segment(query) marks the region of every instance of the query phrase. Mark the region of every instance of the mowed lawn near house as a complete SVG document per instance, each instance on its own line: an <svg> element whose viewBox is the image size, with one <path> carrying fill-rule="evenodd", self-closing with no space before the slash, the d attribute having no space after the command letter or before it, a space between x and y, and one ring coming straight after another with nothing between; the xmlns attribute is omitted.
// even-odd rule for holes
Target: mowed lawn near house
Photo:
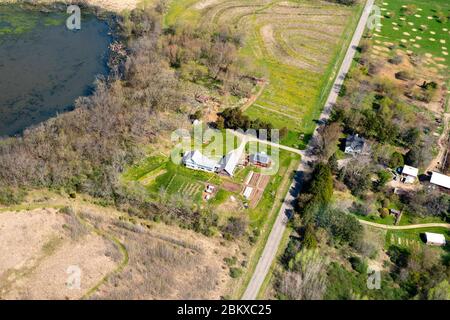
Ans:
<svg viewBox="0 0 450 320"><path fill-rule="evenodd" d="M201 205L206 203L202 196L206 186L210 184L217 187L217 193L207 202L214 207L219 207L233 196L240 201L246 202L242 195L245 180L251 171L264 174L259 168L250 165L237 168L233 177L190 169L181 164L174 163L168 156L153 154L137 164L127 169L123 175L123 183L137 182L144 186L148 192L149 199L154 199L164 194L171 196L176 195L189 198L194 203ZM256 229L262 228L267 220L274 212L274 207L281 205L281 201L287 191L288 186L286 182L297 166L300 159L300 155L283 150L279 150L276 155L273 155L273 160L276 164L277 170L273 172L261 198L255 208L249 208L244 211L247 216L252 227ZM227 183L233 184L239 187L234 191L228 190ZM272 157L272 151L269 147L266 151Z"/></svg>
<svg viewBox="0 0 450 320"><path fill-rule="evenodd" d="M212 28L228 26L244 34L244 45L239 54L246 62L243 67L248 69L248 73L267 80L267 85L256 101L244 111L252 118L258 118L271 123L277 128L288 127L289 133L281 143L302 148L308 140L316 125L315 121L321 112L362 11L363 3L353 6L345 6L323 1L296 0L288 1L252 0L224 0L218 1L173 0L165 19L165 25L185 23ZM298 139L302 133L304 138Z"/></svg>

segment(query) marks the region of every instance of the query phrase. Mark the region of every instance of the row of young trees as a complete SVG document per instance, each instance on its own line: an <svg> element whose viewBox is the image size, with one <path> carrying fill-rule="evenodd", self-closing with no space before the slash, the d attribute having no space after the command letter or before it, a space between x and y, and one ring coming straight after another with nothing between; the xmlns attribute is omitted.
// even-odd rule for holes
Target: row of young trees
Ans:
<svg viewBox="0 0 450 320"><path fill-rule="evenodd" d="M325 163L318 163L312 174L312 178L304 187L298 201L298 214L294 220L294 227L301 236L300 240L292 237L282 258L284 269L278 277L278 293L281 298L296 299L322 299L325 295L330 282L327 275L329 263L321 252L321 247L326 241L328 245L345 246L349 245L355 248L359 248L362 241L363 229L357 220L352 216L330 206L333 194L333 178L330 166Z"/></svg>

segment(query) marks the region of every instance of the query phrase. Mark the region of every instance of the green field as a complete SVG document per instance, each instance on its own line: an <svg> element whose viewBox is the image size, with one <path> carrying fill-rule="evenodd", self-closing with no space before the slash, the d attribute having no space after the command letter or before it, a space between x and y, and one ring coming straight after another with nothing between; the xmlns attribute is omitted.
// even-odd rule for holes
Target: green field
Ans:
<svg viewBox="0 0 450 320"><path fill-rule="evenodd" d="M380 0L376 2L381 9L382 16L380 29L373 32L373 36L374 46L372 50L372 55L384 58L392 57L398 49L410 55L418 55L429 70L438 75L448 85L450 80L449 73L450 21L450 2L443 0L400 0L396 1ZM442 16L447 17L442 20Z"/></svg>
<svg viewBox="0 0 450 320"><path fill-rule="evenodd" d="M436 61L448 66L450 39L450 21L439 21L437 14L440 12L448 16L450 13L450 2L443 0L433 0L429 1L419 0L401 0L391 1L388 0L376 2L381 8L382 17L380 31L374 31L374 39L382 45L386 45L386 41L391 42L407 51L428 55ZM405 11L410 7L410 11Z"/></svg>
<svg viewBox="0 0 450 320"><path fill-rule="evenodd" d="M243 67L248 67L248 73L266 79L268 83L264 91L254 104L244 112L248 115L270 122L276 127L287 127L291 133L283 140L284 144L303 147L312 133L316 125L314 121L319 116L359 18L363 6L348 7L320 1L290 1L234 0L212 1L209 6L202 7L203 0L173 0L165 19L166 25L187 23L212 28L225 25L245 34L244 46L239 54L246 63ZM304 134L304 140L299 140L299 133Z"/></svg>
<svg viewBox="0 0 450 320"><path fill-rule="evenodd" d="M444 234L447 241L450 240L450 230L444 228L434 227L429 228L422 228L403 230L388 230L386 234L386 241L385 246L387 249L390 245L394 245L406 247L419 247L426 244L421 238L421 234L428 232Z"/></svg>

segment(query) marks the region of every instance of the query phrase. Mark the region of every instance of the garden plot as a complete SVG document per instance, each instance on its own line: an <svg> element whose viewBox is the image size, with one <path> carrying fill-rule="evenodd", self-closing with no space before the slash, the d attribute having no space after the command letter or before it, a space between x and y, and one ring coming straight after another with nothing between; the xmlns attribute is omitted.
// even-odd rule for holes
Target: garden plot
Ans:
<svg viewBox="0 0 450 320"><path fill-rule="evenodd" d="M204 189L204 184L194 180L191 180L185 177L178 174L174 174L165 188L166 191L171 194L177 194L181 196L187 196L191 198L196 200L200 200L202 195L203 187Z"/></svg>
<svg viewBox="0 0 450 320"><path fill-rule="evenodd" d="M248 175L245 180L244 189L244 193L247 188L252 188L252 190L248 197L249 203L249 208L255 208L258 204L261 199L268 184L270 180L271 176L261 174L251 171Z"/></svg>

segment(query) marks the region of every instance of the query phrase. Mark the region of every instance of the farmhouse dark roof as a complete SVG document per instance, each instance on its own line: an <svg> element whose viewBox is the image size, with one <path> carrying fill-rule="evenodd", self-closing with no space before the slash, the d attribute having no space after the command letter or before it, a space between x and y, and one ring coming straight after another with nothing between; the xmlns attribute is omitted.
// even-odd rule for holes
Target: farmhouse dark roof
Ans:
<svg viewBox="0 0 450 320"><path fill-rule="evenodd" d="M347 137L346 142L346 151L355 152L362 152L364 148L365 140L362 136L361 138L358 134L354 135L351 135Z"/></svg>
<svg viewBox="0 0 450 320"><path fill-rule="evenodd" d="M251 154L249 160L250 158L250 162L255 163L255 162L265 164L269 164L270 162L270 158L267 154L263 153L254 153L256 154Z"/></svg>

